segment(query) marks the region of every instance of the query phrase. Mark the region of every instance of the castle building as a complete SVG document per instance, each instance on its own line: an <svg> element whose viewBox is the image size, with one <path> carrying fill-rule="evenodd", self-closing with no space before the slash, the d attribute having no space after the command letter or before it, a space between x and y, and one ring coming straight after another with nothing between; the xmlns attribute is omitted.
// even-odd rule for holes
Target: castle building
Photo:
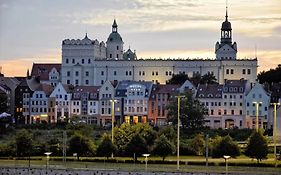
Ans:
<svg viewBox="0 0 281 175"><path fill-rule="evenodd" d="M217 42L215 46L215 51L216 59L167 59L163 60L159 59L137 59L136 53L129 48L126 52L123 52L123 45L124 43L121 36L118 32L118 26L115 19L112 26L112 31L107 39L106 43L89 39L87 35L81 40L67 39L62 41L62 55L61 80L63 84L71 84L75 86L101 86L107 81L120 81L124 80L141 81L151 81L156 84L158 83L163 84L173 76L171 75L182 73L186 74L190 77L199 73L201 76L208 73L213 73L219 84L223 84L225 79L240 80L242 77L252 83L256 82L257 70L257 59L237 59L237 46L236 42L232 43L232 28L228 18L227 8L226 13L225 20L222 24L221 31L221 37L220 42Z"/></svg>

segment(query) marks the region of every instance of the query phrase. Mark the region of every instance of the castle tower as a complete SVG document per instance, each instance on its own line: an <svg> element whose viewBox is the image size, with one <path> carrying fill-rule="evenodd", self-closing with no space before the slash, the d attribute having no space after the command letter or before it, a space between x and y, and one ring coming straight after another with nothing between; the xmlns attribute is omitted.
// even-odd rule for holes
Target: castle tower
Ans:
<svg viewBox="0 0 281 175"><path fill-rule="evenodd" d="M232 29L231 24L228 20L228 8L226 5L226 13L225 20L222 24L221 31L221 38L220 42L217 42L215 48L216 59L221 60L234 60L236 59L237 51L237 46L236 42L232 43Z"/></svg>
<svg viewBox="0 0 281 175"><path fill-rule="evenodd" d="M106 56L107 54L107 59L123 59L123 47L124 41L123 43L122 38L118 32L118 26L115 19L114 20L112 27L112 31L108 38L106 43L107 47Z"/></svg>

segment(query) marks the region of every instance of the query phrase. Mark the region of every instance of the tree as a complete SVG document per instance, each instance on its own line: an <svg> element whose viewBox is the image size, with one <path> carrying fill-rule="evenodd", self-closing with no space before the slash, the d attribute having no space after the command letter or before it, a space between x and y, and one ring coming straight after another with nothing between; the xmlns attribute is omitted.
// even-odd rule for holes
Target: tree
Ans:
<svg viewBox="0 0 281 175"><path fill-rule="evenodd" d="M31 152L33 148L33 145L32 136L27 130L23 129L21 130L19 130L16 135L15 142L17 156L30 156Z"/></svg>
<svg viewBox="0 0 281 175"><path fill-rule="evenodd" d="M97 155L102 156L108 157L106 158L108 159L110 155L111 157L112 152L114 155L117 149L116 147L112 142L110 135L109 135L105 133L102 138L102 140L97 149Z"/></svg>
<svg viewBox="0 0 281 175"><path fill-rule="evenodd" d="M281 82L281 64L279 64L275 69L271 69L267 71L263 71L259 73L257 77L258 79L261 84L265 82L266 82L271 85L273 81L274 82L276 83Z"/></svg>
<svg viewBox="0 0 281 175"><path fill-rule="evenodd" d="M183 84L187 79L188 81L188 75L187 75L183 73L179 73L181 74L176 74L172 76L172 78L167 81L167 84Z"/></svg>
<svg viewBox="0 0 281 175"><path fill-rule="evenodd" d="M175 143L176 143L177 137L177 133L173 126L168 125L168 126L161 127L160 132L159 130L159 135L163 135L161 134L165 135L165 136L170 142Z"/></svg>
<svg viewBox="0 0 281 175"><path fill-rule="evenodd" d="M229 135L224 137L217 143L219 144L215 145L212 151L212 157L217 158L224 157L222 156L227 155L235 158L235 157L240 155L240 150L237 143L235 143Z"/></svg>
<svg viewBox="0 0 281 175"><path fill-rule="evenodd" d="M126 149L127 145L132 139L135 135L135 133L139 133L139 134L144 140L145 144L149 150L153 145L156 138L156 133L149 124L143 124L139 123L134 125L123 123L119 128L115 128L114 131L114 137L115 143L117 147L119 155L127 155Z"/></svg>
<svg viewBox="0 0 281 175"><path fill-rule="evenodd" d="M266 139L263 135L261 131L256 132L255 130L250 137L245 151L245 155L251 158L253 158L257 159L257 163L263 159L265 159L267 158L268 150L268 144Z"/></svg>
<svg viewBox="0 0 281 175"><path fill-rule="evenodd" d="M200 82L200 84L217 84L217 80L213 73L208 72L208 73L202 76Z"/></svg>
<svg viewBox="0 0 281 175"><path fill-rule="evenodd" d="M7 95L3 93L0 93L0 114L4 112L7 112L7 106L8 108L7 103Z"/></svg>
<svg viewBox="0 0 281 175"><path fill-rule="evenodd" d="M69 152L72 153L77 153L77 160L79 160L80 156L87 156L92 155L94 154L95 146L91 139L78 133L74 133L74 135L70 138L69 143Z"/></svg>
<svg viewBox="0 0 281 175"><path fill-rule="evenodd" d="M135 160L137 160L137 158L143 154L148 152L144 138L138 133L137 133L135 134L134 134L132 138L126 146L126 152L128 156L132 156L135 155Z"/></svg>
<svg viewBox="0 0 281 175"><path fill-rule="evenodd" d="M203 155L204 151L205 142L204 137L202 134L197 134L191 141L189 145L190 146L190 150L193 152L194 152L195 155Z"/></svg>
<svg viewBox="0 0 281 175"><path fill-rule="evenodd" d="M190 81L197 87L200 82L201 78L201 77L200 73L196 73L192 75L194 76L190 78Z"/></svg>
<svg viewBox="0 0 281 175"><path fill-rule="evenodd" d="M167 156L173 153L175 148L174 144L173 144L169 141L165 135L161 135L155 142L155 146L153 151L154 153L155 154L163 158L161 159L164 161Z"/></svg>
<svg viewBox="0 0 281 175"><path fill-rule="evenodd" d="M182 94L186 97L181 99L180 114L180 120L183 127L183 128L194 129L199 129L203 127L204 121L204 114L206 114L207 109L196 99L193 97L191 92L187 92L184 94ZM174 123L172 124L177 124L178 112L178 105L177 98L174 98L169 104L167 107L168 111L168 120L172 122Z"/></svg>

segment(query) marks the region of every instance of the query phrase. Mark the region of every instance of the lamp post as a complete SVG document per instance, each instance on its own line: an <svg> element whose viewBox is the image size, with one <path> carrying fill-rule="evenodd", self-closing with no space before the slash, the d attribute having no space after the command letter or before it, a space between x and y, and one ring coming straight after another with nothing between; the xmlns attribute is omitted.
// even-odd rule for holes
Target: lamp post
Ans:
<svg viewBox="0 0 281 175"><path fill-rule="evenodd" d="M44 153L47 157L46 158L46 171L48 169L49 161L49 156L53 153L51 152L46 152Z"/></svg>
<svg viewBox="0 0 281 175"><path fill-rule="evenodd" d="M114 114L115 110L115 104L117 101L118 100L111 99L110 101L112 105L111 109L112 107L112 113L111 111L112 117L112 143L114 143L114 122L115 118L114 120L115 116L115 112ZM113 152L111 157L113 158Z"/></svg>
<svg viewBox="0 0 281 175"><path fill-rule="evenodd" d="M276 132L277 128L277 126L276 122L277 124L276 117L277 109L277 105L280 105L280 103L272 103L272 104L274 107L274 118L273 133L274 148L275 167L277 166L276 148L276 144L277 130Z"/></svg>
<svg viewBox="0 0 281 175"><path fill-rule="evenodd" d="M150 154L142 154L145 158L145 164L146 162L145 170L147 173L147 168L148 156L150 156Z"/></svg>
<svg viewBox="0 0 281 175"><path fill-rule="evenodd" d="M225 159L226 167L226 174L228 174L228 164L227 160L231 158L231 156L224 155L223 158Z"/></svg>
<svg viewBox="0 0 281 175"><path fill-rule="evenodd" d="M259 112L259 104L262 104L262 102L253 102L254 105L255 103L256 109L256 130L258 133L259 125L259 118L258 120ZM261 120L261 122L262 122L262 121Z"/></svg>
<svg viewBox="0 0 281 175"><path fill-rule="evenodd" d="M177 98L178 104L178 116L177 120L178 118L177 122L178 120L177 127L177 170L179 170L179 144L180 140L179 142L180 138L179 139L180 131L179 133L180 125L180 99L186 96L180 95L182 96L178 95L180 96L174 96Z"/></svg>

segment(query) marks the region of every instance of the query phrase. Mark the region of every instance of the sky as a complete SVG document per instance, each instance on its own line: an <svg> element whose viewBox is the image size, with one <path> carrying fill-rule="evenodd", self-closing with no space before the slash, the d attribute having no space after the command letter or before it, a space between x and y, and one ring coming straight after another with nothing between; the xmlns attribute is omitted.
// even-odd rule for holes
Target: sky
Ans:
<svg viewBox="0 0 281 175"><path fill-rule="evenodd" d="M114 17L117 21L118 31L124 40L124 50L130 48L137 51L137 58L215 58L214 49L215 43L220 40L220 32L221 24L225 18L225 12L226 0L220 0L213 1L207 0L58 0L54 1L46 0L0 0L0 65L5 76L25 76L27 69L31 69L33 63L61 63L61 44L63 39L83 39L86 31L90 39L102 41L106 41L111 31L111 27ZM258 71L268 70L275 67L281 63L281 0L228 0L228 8L229 20L232 24L233 40L237 42L238 48L238 59L258 57Z"/></svg>

